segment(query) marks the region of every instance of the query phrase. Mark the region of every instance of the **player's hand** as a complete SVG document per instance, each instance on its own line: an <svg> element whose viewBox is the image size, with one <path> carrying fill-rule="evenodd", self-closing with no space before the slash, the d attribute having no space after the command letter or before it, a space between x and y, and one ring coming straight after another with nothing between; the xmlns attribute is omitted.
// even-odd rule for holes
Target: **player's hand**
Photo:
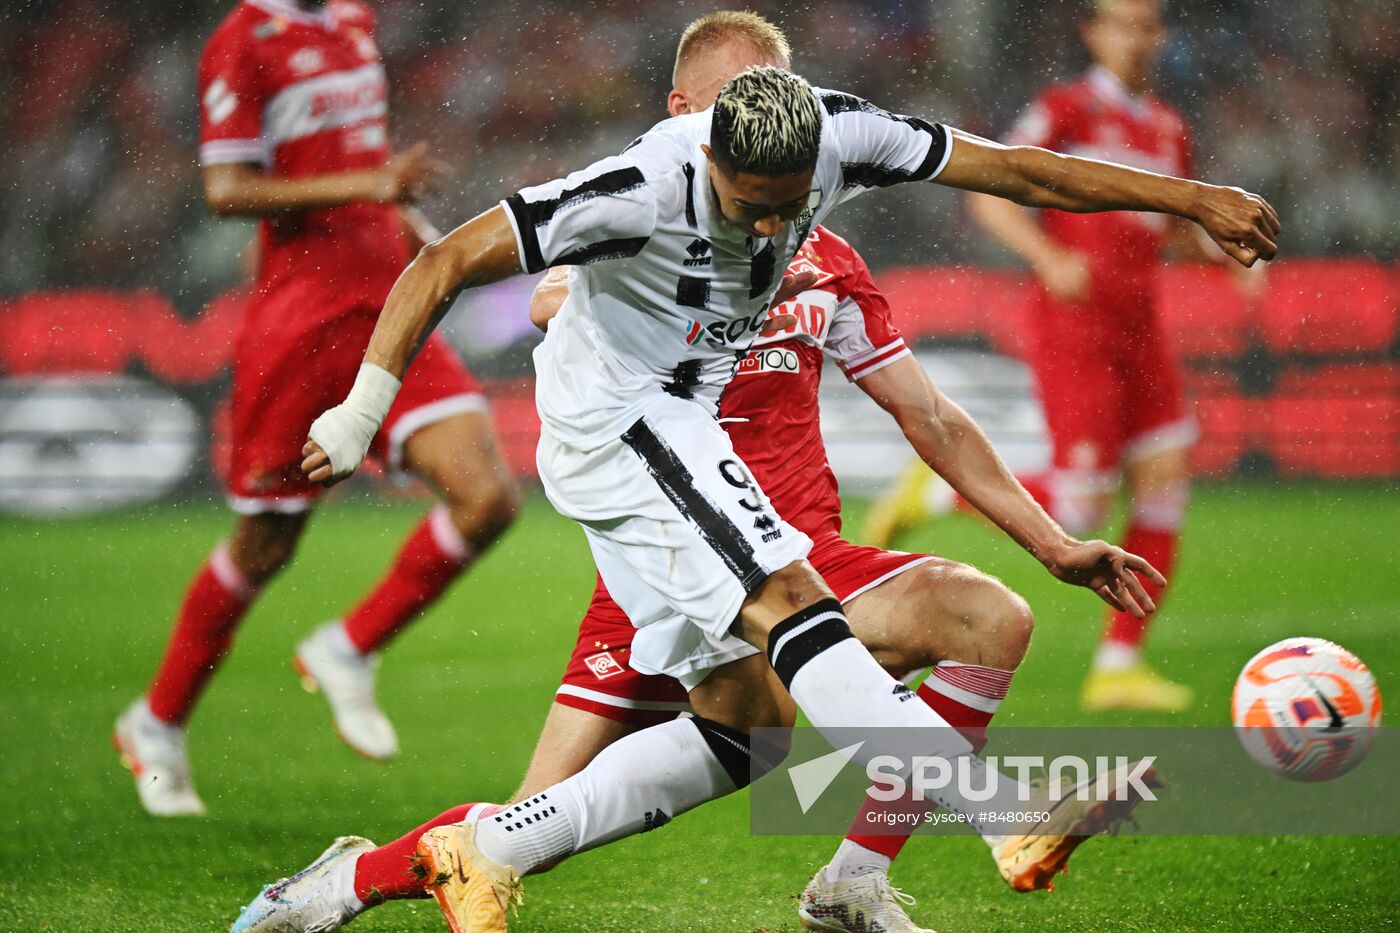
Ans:
<svg viewBox="0 0 1400 933"><path fill-rule="evenodd" d="M426 143L420 142L392 157L378 172L377 200L383 203L398 203L415 201L435 190L452 173L449 165L428 155Z"/></svg>
<svg viewBox="0 0 1400 933"><path fill-rule="evenodd" d="M791 313L783 313L773 314L780 306L815 285L819 279L818 273L805 271L795 274L785 275L773 300L770 304L770 316L765 322L761 330L762 336L769 336L794 327L799 323L797 316Z"/></svg>
<svg viewBox="0 0 1400 933"><path fill-rule="evenodd" d="M1045 560L1046 568L1059 580L1091 589L1105 602L1115 609L1127 612L1140 619L1155 611L1156 606L1137 575L1142 574L1160 587L1166 586L1166 580L1159 571L1143 558L1099 539L1085 542L1076 542L1054 558Z"/></svg>
<svg viewBox="0 0 1400 933"><path fill-rule="evenodd" d="M1260 196L1232 187L1203 186L1194 209L1194 219L1223 251L1243 266L1250 267L1259 259L1272 260L1277 252L1276 240L1281 228L1278 214L1272 206Z"/></svg>
<svg viewBox="0 0 1400 933"><path fill-rule="evenodd" d="M1088 257L1081 252L1065 249L1046 256L1034 264L1033 271L1050 296L1059 301L1073 303L1081 301L1088 297L1091 281L1091 269Z"/></svg>
<svg viewBox="0 0 1400 933"><path fill-rule="evenodd" d="M357 469L367 452L378 426L343 403L324 413L313 422L302 450L303 455L302 470L311 481L330 486L348 477Z"/></svg>

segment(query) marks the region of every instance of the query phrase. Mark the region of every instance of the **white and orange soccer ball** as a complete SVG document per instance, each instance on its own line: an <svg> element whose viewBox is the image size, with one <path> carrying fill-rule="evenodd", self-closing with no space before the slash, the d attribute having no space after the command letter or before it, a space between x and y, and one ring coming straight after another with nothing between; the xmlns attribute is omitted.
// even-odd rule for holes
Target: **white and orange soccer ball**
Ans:
<svg viewBox="0 0 1400 933"><path fill-rule="evenodd" d="M1250 659L1238 676L1232 698L1232 718L1241 742L1248 753L1264 767L1284 777L1302 781L1330 780L1354 768L1367 754L1381 720L1382 701L1372 673L1355 655L1333 642L1318 638L1294 637L1273 644Z"/></svg>

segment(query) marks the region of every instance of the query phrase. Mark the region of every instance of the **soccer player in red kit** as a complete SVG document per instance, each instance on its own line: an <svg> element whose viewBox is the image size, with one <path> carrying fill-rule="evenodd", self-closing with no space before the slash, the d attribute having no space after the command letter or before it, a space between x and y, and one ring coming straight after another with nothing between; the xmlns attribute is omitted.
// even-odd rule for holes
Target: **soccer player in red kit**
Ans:
<svg viewBox="0 0 1400 933"><path fill-rule="evenodd" d="M1228 259L1178 218L1133 212L1078 214L1052 210L1033 212L1002 199L972 194L969 199L973 219L1032 266L1038 286L1030 319L1031 364L1052 443L1053 461L1049 474L1022 480L1070 533L1083 534L1103 524L1125 477L1129 503L1124 549L1143 556L1170 577L1189 493L1189 451L1197 432L1155 304L1156 282L1164 248L1202 262ZM1048 88L1019 119L1006 140L1010 145L1031 145L1168 174L1193 176L1189 130L1181 115L1151 93L1155 57L1166 36L1158 0L1092 0L1092 15L1082 26L1082 37L1095 63L1086 75ZM1148 621L1116 610L1110 614L1082 695L1086 708L1179 711L1191 703L1193 691L1158 674L1140 657ZM916 463L894 494L872 509L868 539L887 544L896 532L929 516L939 495L935 478ZM1230 263L1248 289L1260 274Z"/></svg>
<svg viewBox="0 0 1400 933"><path fill-rule="evenodd" d="M320 411L350 388L385 296L418 247L437 236L408 205L438 178L444 169L420 145L394 156L389 145L386 84L371 11L357 0L242 0L219 26L204 49L199 69L200 152L206 201L217 214L260 216L259 268L255 296L237 339L232 392L232 461L228 499L237 516L232 535L215 549L188 589L162 662L148 690L118 719L114 738L147 810L158 815L202 814L185 751L184 726L204 687L230 646L235 629L261 588L290 560L321 487L303 477L299 437ZM409 537L383 580L343 617L322 626L296 648L295 662L305 682L326 692L341 737L366 757L385 759L397 752L395 732L375 701L373 680L379 648L445 590L512 520L517 496L512 475L495 450L485 396L447 342L434 336L416 360L373 449L390 471L412 471L441 497Z"/></svg>

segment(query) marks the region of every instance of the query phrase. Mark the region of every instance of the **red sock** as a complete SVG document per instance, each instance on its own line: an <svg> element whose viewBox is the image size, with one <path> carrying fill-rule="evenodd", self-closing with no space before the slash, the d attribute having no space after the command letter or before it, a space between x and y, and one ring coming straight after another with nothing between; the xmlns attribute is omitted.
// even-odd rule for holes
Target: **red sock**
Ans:
<svg viewBox="0 0 1400 933"><path fill-rule="evenodd" d="M945 661L938 664L917 691L918 696L969 741L975 753L980 753L986 742L986 728L1007 692L1013 672L976 665ZM871 825L907 826L916 825L908 821L890 822L880 820L875 814L925 813L934 808L932 802L903 799L886 802L867 797L846 838L856 844L893 859L898 856L910 834L866 834Z"/></svg>
<svg viewBox="0 0 1400 933"><path fill-rule="evenodd" d="M186 720L208 681L229 649L236 628L256 594L233 563L226 544L221 544L196 575L187 592L161 664L147 692L147 701L152 713L164 722L180 724Z"/></svg>
<svg viewBox="0 0 1400 933"><path fill-rule="evenodd" d="M429 897L425 886L426 878L415 873L417 844L422 834L438 826L460 822L476 807L478 817L490 816L504 808L493 804L471 803L452 808L394 841L360 856L356 863L354 883L355 893L363 903L372 905L384 900Z"/></svg>
<svg viewBox="0 0 1400 933"><path fill-rule="evenodd" d="M394 563L381 581L345 618L344 627L349 639L361 653L369 653L380 648L408 623L418 616L426 606L438 598L466 567L472 555L471 548L452 524L447 509L440 506L433 509L406 539Z"/></svg>
<svg viewBox="0 0 1400 933"><path fill-rule="evenodd" d="M1130 523L1122 546L1125 550L1143 557L1166 576L1171 576L1177 548L1178 531L1145 527L1136 519ZM1109 610L1104 641L1137 648L1142 646L1151 616L1142 620L1134 618L1130 613ZM1162 589L1144 577L1138 576L1156 605L1161 606Z"/></svg>

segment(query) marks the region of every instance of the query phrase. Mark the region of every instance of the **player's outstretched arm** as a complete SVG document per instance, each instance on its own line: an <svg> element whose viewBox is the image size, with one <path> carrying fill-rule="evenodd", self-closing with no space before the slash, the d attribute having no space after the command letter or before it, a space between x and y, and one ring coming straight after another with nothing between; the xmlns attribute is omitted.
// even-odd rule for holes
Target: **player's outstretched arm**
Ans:
<svg viewBox="0 0 1400 933"><path fill-rule="evenodd" d="M1008 147L955 130L953 147L944 170L933 180L940 184L1004 198L1026 206L1080 212L1135 210L1176 215L1198 223L1218 246L1242 265L1250 266L1257 260L1274 258L1280 225L1277 213L1263 198L1236 188L1218 186L1161 175L1106 162L1069 156L1030 146Z"/></svg>
<svg viewBox="0 0 1400 933"><path fill-rule="evenodd" d="M516 240L503 208L497 207L474 218L442 238L424 246L395 283L380 314L355 383L345 401L320 416L311 427L303 452L302 470L312 481L332 483L349 476L358 466L388 412L411 360L461 290L501 280L521 271Z"/></svg>
<svg viewBox="0 0 1400 933"><path fill-rule="evenodd" d="M1165 580L1147 561L1102 541L1080 541L1069 535L1043 510L1007 468L980 427L960 407L940 391L913 357L904 357L856 381L858 386L893 416L918 455L968 501L1041 562L1058 579L1091 589L1110 605L1142 618L1156 607L1133 571L1143 574L1164 586Z"/></svg>

